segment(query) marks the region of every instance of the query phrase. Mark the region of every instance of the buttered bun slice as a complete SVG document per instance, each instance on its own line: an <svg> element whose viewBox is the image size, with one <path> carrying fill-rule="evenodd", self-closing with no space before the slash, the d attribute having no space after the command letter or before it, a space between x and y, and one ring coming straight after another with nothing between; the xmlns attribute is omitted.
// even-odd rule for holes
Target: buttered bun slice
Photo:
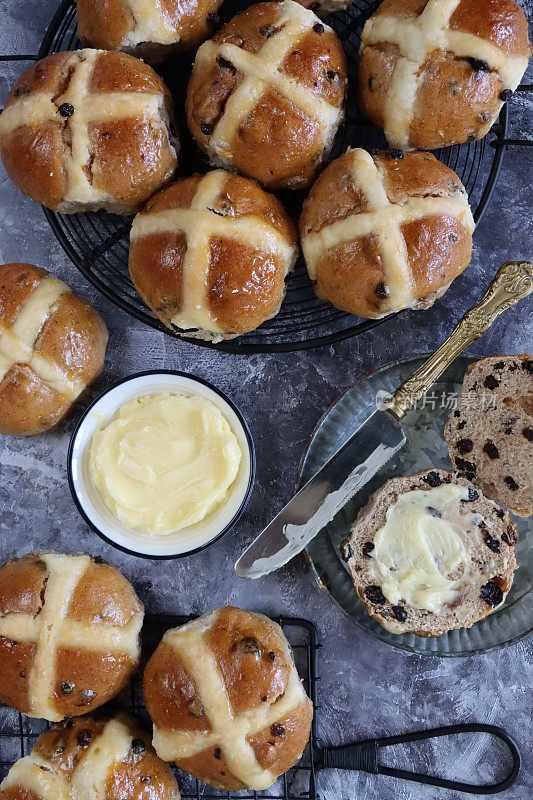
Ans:
<svg viewBox="0 0 533 800"><path fill-rule="evenodd" d="M38 434L57 424L68 412L78 397L98 376L102 370L108 336L106 325L96 311L85 301L73 294L68 286L43 269L27 264L12 263L0 266L0 433L24 435Z"/></svg>
<svg viewBox="0 0 533 800"><path fill-rule="evenodd" d="M144 677L144 695L146 706L154 724L154 747L161 758L175 762L180 768L215 788L229 790L266 789L301 757L310 734L313 708L298 676L289 644L279 626L263 615L227 607L167 632L147 665Z"/></svg>
<svg viewBox="0 0 533 800"><path fill-rule="evenodd" d="M412 633L419 636L432 637L457 628L469 627L501 606L511 588L516 564L514 549L518 533L508 514L465 479L444 471L428 470L411 476L391 479L371 498L368 505L360 513L348 537L341 545L341 551L357 592L369 614L390 633Z"/></svg>
<svg viewBox="0 0 533 800"><path fill-rule="evenodd" d="M533 355L505 355L486 358L471 365L466 372L457 405L445 427L445 435L452 461L457 472L480 487L486 496L506 507L518 516L528 517L533 513Z"/></svg>
<svg viewBox="0 0 533 800"><path fill-rule="evenodd" d="M255 329L266 320L277 314L285 293L285 278L294 265L298 252L296 230L280 202L248 179L218 170L203 176L197 175L178 181L152 198L134 220L131 232L129 267L133 283L143 299L162 322L176 332L213 341L221 341Z"/></svg>
<svg viewBox="0 0 533 800"><path fill-rule="evenodd" d="M446 291L452 281L468 266L471 256L474 222L465 190L456 174L429 153L405 153L393 150L369 152L358 148L350 150L327 166L313 186L304 204L299 226L302 248L309 274L318 297L345 311L364 318L378 318L406 308L426 309Z"/></svg>
<svg viewBox="0 0 533 800"><path fill-rule="evenodd" d="M137 726L135 722L123 713L111 719L95 719L89 716L73 720L46 731L40 735L31 753L16 762L0 785L0 800L70 800L74 798L81 800L165 800L181 800L178 786L169 766L157 757L146 733Z"/></svg>
<svg viewBox="0 0 533 800"><path fill-rule="evenodd" d="M77 0L78 34L83 46L127 51L152 63L163 61L178 50L189 50L195 48L210 35L217 20L216 13L222 0L188 0L187 4L174 0L90 0Z"/></svg>
<svg viewBox="0 0 533 800"><path fill-rule="evenodd" d="M526 69L531 52L526 18L520 5L514 0L383 0L376 12L365 24L362 34L359 70L359 100L361 111L384 131L391 147L433 149L483 138L489 131L503 104L517 87Z"/></svg>
<svg viewBox="0 0 533 800"><path fill-rule="evenodd" d="M344 117L344 104L347 82L346 58L340 42L333 30L320 21L313 12L290 0L266 2L253 5L236 16L198 50L188 88L186 109L189 128L198 145L207 155L213 165L231 169L255 179L269 189L300 188L310 184L331 149L336 132Z"/></svg>
<svg viewBox="0 0 533 800"><path fill-rule="evenodd" d="M140 659L140 631L143 620L144 610L131 585L116 568L99 558L83 554L62 554L39 551L6 562L0 569L0 700L20 712L52 721L85 714L99 707L121 691L133 675Z"/></svg>
<svg viewBox="0 0 533 800"><path fill-rule="evenodd" d="M39 61L24 73L11 90L0 118L0 153L9 178L30 198L59 213L105 210L119 214L132 214L156 191L170 179L177 165L177 141L171 129L172 107L170 95L163 82L153 69L138 59L123 53L86 49L72 52L56 53Z"/></svg>

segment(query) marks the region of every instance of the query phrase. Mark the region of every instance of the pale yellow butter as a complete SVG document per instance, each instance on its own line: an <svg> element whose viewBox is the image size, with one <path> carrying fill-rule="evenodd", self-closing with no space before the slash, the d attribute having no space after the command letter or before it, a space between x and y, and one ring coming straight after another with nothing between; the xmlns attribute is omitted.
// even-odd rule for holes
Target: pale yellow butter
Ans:
<svg viewBox="0 0 533 800"><path fill-rule="evenodd" d="M470 557L464 545L465 531L476 522L476 515L469 512L459 514L460 501L468 498L468 488L454 484L443 484L431 490L413 490L400 495L395 503L388 509L385 524L375 535L369 570L376 584L380 585L384 596L394 605L406 603L418 608L437 613L444 604L453 602L457 595L459 582L463 582L470 568Z"/></svg>
<svg viewBox="0 0 533 800"><path fill-rule="evenodd" d="M152 535L165 535L181 530L202 520L226 501L239 470L242 454L238 440L220 409L211 401L199 395L191 396L166 393L139 397L122 405L114 419L94 434L90 454L89 468L91 479L102 495L107 506L124 525Z"/></svg>

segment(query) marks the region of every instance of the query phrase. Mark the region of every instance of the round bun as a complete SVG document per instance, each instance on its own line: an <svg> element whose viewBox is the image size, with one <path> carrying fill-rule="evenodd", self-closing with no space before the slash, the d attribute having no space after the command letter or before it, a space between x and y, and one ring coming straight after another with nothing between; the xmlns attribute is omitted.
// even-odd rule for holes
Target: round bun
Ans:
<svg viewBox="0 0 533 800"><path fill-rule="evenodd" d="M531 50L528 38L527 20L521 8L515 0L428 0L383 0L375 14L368 20L363 29L359 69L359 98L362 112L382 129L392 147L432 149L482 138L488 133L504 102L517 87L526 69Z"/></svg>
<svg viewBox="0 0 533 800"><path fill-rule="evenodd" d="M26 435L39 433L51 427L64 417L80 394L99 376L103 366L108 335L105 323L89 304L72 293L68 286L40 268L27 264L14 264L0 265L0 433Z"/></svg>
<svg viewBox="0 0 533 800"><path fill-rule="evenodd" d="M152 68L132 56L122 53L85 49L80 51L56 53L39 61L24 73L11 90L0 118L0 153L9 178L29 197L53 210L64 213L103 209L120 214L134 213L150 196L170 179L177 165L176 151L170 129L172 110L170 95L162 81Z"/></svg>
<svg viewBox="0 0 533 800"><path fill-rule="evenodd" d="M136 289L158 318L168 327L179 333L219 341L250 331L277 313L285 292L285 278L297 258L297 235L294 226L278 200L261 189L251 180L217 170L204 176L196 175L176 182L152 198L132 223L129 268Z"/></svg>
<svg viewBox="0 0 533 800"><path fill-rule="evenodd" d="M464 378L462 390L455 409L445 427L445 434L454 468L464 477L475 482L489 498L503 505L517 515L527 517L533 513L533 355L511 355L486 358L471 365Z"/></svg>
<svg viewBox="0 0 533 800"><path fill-rule="evenodd" d="M78 36L83 46L115 50L123 50L154 63L166 60L175 50L189 50L195 48L210 35L217 20L216 13L223 0L194 0L184 3L173 0L145 0L141 3L130 0L77 0Z"/></svg>
<svg viewBox="0 0 533 800"><path fill-rule="evenodd" d="M198 50L188 88L186 108L190 132L213 165L229 168L254 178L268 188L295 188L309 185L331 148L335 134L342 120L347 80L346 58L337 36L310 11L292 1L257 3L236 16Z"/></svg>
<svg viewBox="0 0 533 800"><path fill-rule="evenodd" d="M144 695L146 706L154 724L153 744L159 756L168 761L173 760L181 768L213 787L226 790L265 789L300 758L309 738L313 709L298 676L289 645L280 627L265 616L228 607L167 632L147 665L144 677Z"/></svg>
<svg viewBox="0 0 533 800"><path fill-rule="evenodd" d="M158 758L149 741L149 736L123 713L109 720L97 720L89 716L67 722L44 732L39 736L32 752L15 763L0 786L0 800L69 800L74 797L88 800L181 800L176 781L169 766Z"/></svg>
<svg viewBox="0 0 533 800"><path fill-rule="evenodd" d="M143 609L130 584L116 568L99 558L83 554L64 555L38 551L7 562L0 569L0 700L23 713L53 721L89 713L116 695L128 682L138 665L140 654L139 635L143 619Z"/></svg>
<svg viewBox="0 0 533 800"><path fill-rule="evenodd" d="M446 290L452 282L470 263L474 223L464 188L456 174L428 153L404 153L400 151L385 151L372 155L361 149L354 149L332 162L318 178L304 204L300 222L301 243L309 274L318 297L347 312L366 318L379 318L405 308L429 308Z"/></svg>
<svg viewBox="0 0 533 800"><path fill-rule="evenodd" d="M471 626L501 606L511 588L516 567L514 548L518 533L508 514L469 482L453 473L434 469L388 480L371 498L367 506L361 510L348 537L341 545L341 551L357 592L369 614L391 633L411 633L424 637L433 637L454 629ZM394 521L389 518L396 508L399 513ZM389 522L388 540L384 526ZM405 503L399 512L399 502Z"/></svg>

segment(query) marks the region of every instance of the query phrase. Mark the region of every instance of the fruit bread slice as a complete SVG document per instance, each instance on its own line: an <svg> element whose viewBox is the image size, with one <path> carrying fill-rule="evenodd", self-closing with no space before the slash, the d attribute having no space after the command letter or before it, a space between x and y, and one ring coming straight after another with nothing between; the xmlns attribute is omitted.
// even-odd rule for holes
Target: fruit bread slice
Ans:
<svg viewBox="0 0 533 800"><path fill-rule="evenodd" d="M459 474L476 483L488 497L501 504L519 516L533 515L533 357L529 355L489 357L472 364L466 373L457 406L444 428L452 462Z"/></svg>
<svg viewBox="0 0 533 800"><path fill-rule="evenodd" d="M371 498L367 506L361 510L349 535L341 545L341 551L357 592L369 614L391 633L411 632L419 636L432 637L453 629L470 626L501 606L511 587L516 564L514 548L518 533L508 513L486 497L467 480L452 473L434 469L388 480Z"/></svg>

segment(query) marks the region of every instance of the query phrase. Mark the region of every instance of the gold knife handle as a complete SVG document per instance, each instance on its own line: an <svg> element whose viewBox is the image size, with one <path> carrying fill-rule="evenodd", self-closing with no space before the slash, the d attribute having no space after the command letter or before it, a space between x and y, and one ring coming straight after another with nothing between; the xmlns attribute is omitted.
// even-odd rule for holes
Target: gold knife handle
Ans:
<svg viewBox="0 0 533 800"><path fill-rule="evenodd" d="M533 289L533 263L525 261L505 263L501 266L483 298L475 305L467 311L449 337L435 353L398 388L386 408L399 420L408 412L460 353L481 336L492 324L501 313L529 295Z"/></svg>

